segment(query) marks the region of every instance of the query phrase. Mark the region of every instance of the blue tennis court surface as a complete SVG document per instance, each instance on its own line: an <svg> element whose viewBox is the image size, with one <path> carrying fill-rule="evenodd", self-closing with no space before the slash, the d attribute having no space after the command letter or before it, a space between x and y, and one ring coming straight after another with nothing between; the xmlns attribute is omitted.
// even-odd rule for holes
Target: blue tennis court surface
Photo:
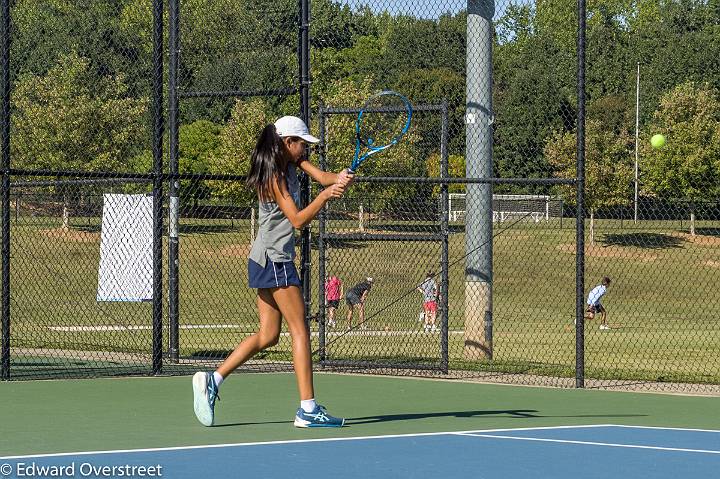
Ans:
<svg viewBox="0 0 720 479"><path fill-rule="evenodd" d="M145 450L110 451L0 458L1 477L58 477L112 477L219 478L257 478L276 477L299 478L453 477L552 478L703 478L716 477L720 468L720 431L607 425L468 431L404 435L232 444Z"/></svg>

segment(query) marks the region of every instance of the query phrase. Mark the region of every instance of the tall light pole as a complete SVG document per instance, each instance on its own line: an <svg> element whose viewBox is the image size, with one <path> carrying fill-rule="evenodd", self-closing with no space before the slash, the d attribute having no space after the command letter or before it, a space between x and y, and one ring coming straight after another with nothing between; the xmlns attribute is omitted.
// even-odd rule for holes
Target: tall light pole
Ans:
<svg viewBox="0 0 720 479"><path fill-rule="evenodd" d="M487 183L466 185L466 233L465 316L464 356L467 360L492 359L492 257L493 235L492 212L492 184ZM495 0L468 0L467 5L466 151L466 176L472 178L491 178L493 174L493 136L492 79L493 18L495 14Z"/></svg>
<svg viewBox="0 0 720 479"><path fill-rule="evenodd" d="M634 176L634 223L637 224L638 218L638 203L639 187L638 183L639 163L639 105L640 83L640 63L637 61L636 88L636 113L635 136L635 153Z"/></svg>

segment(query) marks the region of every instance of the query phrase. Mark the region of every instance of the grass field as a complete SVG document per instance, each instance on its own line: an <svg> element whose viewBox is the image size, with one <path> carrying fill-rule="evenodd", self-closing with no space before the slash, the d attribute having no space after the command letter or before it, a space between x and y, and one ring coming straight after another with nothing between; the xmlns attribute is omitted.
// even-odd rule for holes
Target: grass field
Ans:
<svg viewBox="0 0 720 479"><path fill-rule="evenodd" d="M699 223L699 236L692 237L668 222L647 222L635 228L628 222L596 221L596 244L587 248L585 293L606 274L614 280L604 301L609 313L610 331L599 331L597 320L586 325L586 371L587 377L720 383L720 306L715 295L720 276L720 231L717 224ZM499 233L506 225L500 223L494 243L494 361L468 360L463 355L464 303L464 235L460 229L450 237L449 346L451 368L491 370L574 376L575 346L574 316L575 267L573 222L566 219L562 228L556 223L521 223ZM12 347L96 351L149 352L151 348L151 305L146 303L96 303L99 250L99 218L72 218L70 230L61 229L59 219L22 216L12 223ZM390 242L350 241L333 244L328 253L327 272L339 275L348 287L368 275L377 280L367 302L370 332L329 336L328 357L335 359L383 359L403 362L436 363L440 356L440 334L424 334L417 320L422 298L414 289L428 270L439 271L441 244L433 242ZM247 287L246 264L250 238L248 221L226 220L187 220L181 228L180 277L181 356L223 355L256 327L255 293ZM290 340L285 335L278 346L263 357L283 360L289 357ZM317 250L313 250L313 312L317 312ZM383 231L424 227L419 224L397 223L374 226ZM353 231L357 224L331 224L336 231ZM342 327L346 310L343 304L339 312Z"/></svg>

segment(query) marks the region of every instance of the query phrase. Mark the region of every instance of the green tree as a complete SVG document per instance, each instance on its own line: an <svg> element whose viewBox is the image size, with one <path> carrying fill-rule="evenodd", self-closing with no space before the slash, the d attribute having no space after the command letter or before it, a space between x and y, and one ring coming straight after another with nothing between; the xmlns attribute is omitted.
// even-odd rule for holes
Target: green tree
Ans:
<svg viewBox="0 0 720 479"><path fill-rule="evenodd" d="M466 48L466 31L465 14L454 17L446 15L437 20L397 16L383 34L386 44L384 66L394 78L390 77L390 81L396 80L398 75L409 69L419 69L448 68L457 71L464 71Z"/></svg>
<svg viewBox="0 0 720 479"><path fill-rule="evenodd" d="M598 208L618 206L628 204L632 198L631 182L633 177L632 150L634 144L632 136L626 131L616 132L606 128L601 120L588 120L586 126L586 168L585 172L586 184L585 201L590 213L590 243L594 246L595 233L594 222L594 214ZM553 167L558 177L569 178L576 178L576 152L577 136L575 132L557 132L551 138L544 149L549 162ZM567 203L575 204L575 186L564 186L557 189Z"/></svg>
<svg viewBox="0 0 720 479"><path fill-rule="evenodd" d="M90 61L72 53L60 58L55 66L42 76L27 74L20 77L12 94L12 103L15 108L12 125L12 159L14 168L89 171L126 171L148 138L148 130L145 122L148 100L130 97L123 76L98 77L91 70ZM71 191L65 187L61 192L64 198L63 226L68 226L68 206Z"/></svg>
<svg viewBox="0 0 720 479"><path fill-rule="evenodd" d="M661 98L660 104L647 131L649 135L660 133L665 135L667 142L665 146L659 149L652 149L647 141L643 141L642 158L642 175L644 186L649 192L668 199L684 199L691 203L691 234L695 235L695 202L717 199L720 194L720 100L716 89L711 88L709 84L697 84L689 81L676 87Z"/></svg>
<svg viewBox="0 0 720 479"><path fill-rule="evenodd" d="M224 126L205 120L199 120L190 124L180 124L179 132L178 169L180 174L199 174L211 172L211 165L218 154L220 143L220 135ZM181 201L192 200L196 206L198 200L210 197L213 191L207 186L205 181L194 179L181 181L180 192ZM153 170L153 159L151 151L145 150L137 157L132 162L136 171L149 172ZM164 141L164 151L168 152L168 139L166 134ZM165 170L168 171L168 165L165 161Z"/></svg>
<svg viewBox="0 0 720 479"><path fill-rule="evenodd" d="M262 100L255 99L246 101L237 100L233 109L230 120L222 129L219 135L219 144L210 153L207 158L208 173L223 174L245 175L249 173L251 155L256 143L258 135L267 124L272 122L267 113L267 106ZM248 189L243 182L207 181L208 185L214 196L235 201L242 205L251 205L255 197L255 192Z"/></svg>
<svg viewBox="0 0 720 479"><path fill-rule="evenodd" d="M14 76L25 74L45 75L56 63L58 55L73 52L90 61L90 69L101 76L124 76L129 93L139 96L150 96L152 62L150 29L152 22L150 2L138 0L106 0L101 2L93 0L16 0L12 8L13 36L11 44L11 66Z"/></svg>
<svg viewBox="0 0 720 479"><path fill-rule="evenodd" d="M377 31L370 12L354 13L350 6L331 0L312 0L312 18L310 34L311 47L317 49L331 48L342 49L351 47L357 35L375 35Z"/></svg>
<svg viewBox="0 0 720 479"><path fill-rule="evenodd" d="M720 56L720 42L718 42L720 18L720 8L717 0L639 0L633 15L628 18L628 27L632 36L632 66L637 62L641 62L641 122L646 124L651 121L663 95L674 86L689 81L699 83L708 82L713 88L720 89L720 71L717 61ZM634 84L635 71L626 67L628 82Z"/></svg>
<svg viewBox="0 0 720 479"><path fill-rule="evenodd" d="M590 102L614 95L626 95L634 97L635 90L628 85L634 85L635 71L633 67L632 54L633 37L628 29L627 20L631 13L633 7L628 0L597 0L591 3L591 13L587 27L586 54L591 61L587 62L586 85L586 95Z"/></svg>
<svg viewBox="0 0 720 479"><path fill-rule="evenodd" d="M466 32L465 13L445 14L436 19L419 19L402 15L393 15L387 12L376 14L363 10L354 13L352 19L344 19L345 31L334 32L324 29L320 40L312 44L317 48L312 49L313 94L325 98L336 82L349 79L359 84L371 80L371 91L383 89L394 89L406 95L416 104L435 103L448 100L450 109L450 151L460 153L464 148L465 38ZM422 169L428 151L434 147L431 133L422 127L419 136L431 146L419 148L418 170Z"/></svg>
<svg viewBox="0 0 720 479"><path fill-rule="evenodd" d="M415 146L419 139L417 134L412 128L398 144L373 156L364 163L358 173L365 176L412 176L415 165L416 151ZM327 152L327 169L338 172L351 165L355 148L355 115L333 115L328 119L326 132ZM398 183L383 185L382 190L378 190L377 186L366 183L356 183L350 190L347 196L351 198L366 198L372 193L375 197L371 198L375 209L382 209L390 202L411 198L416 185L396 184ZM342 107L362 105L372 91L372 79L368 79L359 85L349 80L338 81L332 85L323 101L327 106Z"/></svg>
<svg viewBox="0 0 720 479"><path fill-rule="evenodd" d="M465 83L464 76L449 68L424 68L422 69L409 69L399 75L399 83L402 87L397 87L416 104L438 104L442 101L446 101L448 106L448 135L449 151L456 154L464 154L464 123L465 105L464 101ZM415 125L419 134L419 153L424 155L421 160L426 161L430 152L437 151L441 136L441 116L438 112L432 114L416 115Z"/></svg>
<svg viewBox="0 0 720 479"><path fill-rule="evenodd" d="M92 71L90 61L72 53L60 58L55 66L42 76L27 74L20 77L13 92L12 100L15 110L13 117L13 166L18 168L93 171L126 171L128 160L138 153L150 136L145 120L148 104L147 98L134 98L130 95L123 75L99 77Z"/></svg>
<svg viewBox="0 0 720 479"><path fill-rule="evenodd" d="M465 157L460 155L449 155L448 160L448 175L452 178L463 178L465 175ZM440 154L433 154L428 157L426 165L427 171L427 176L432 177L440 177ZM450 184L448 190L451 193L465 193L465 184ZM434 195L437 195L440 190L440 185L433 188Z"/></svg>
<svg viewBox="0 0 720 479"><path fill-rule="evenodd" d="M227 91L232 90L260 92L292 87L297 84L298 67L297 46L298 37L297 30L298 2L291 0L234 0L230 2L213 0L184 0L182 4L181 31L182 35L182 51L179 75L181 88L185 90L202 91ZM183 113L183 121L192 122L198 119L209 119L218 123L228 121L235 102L230 98L187 100Z"/></svg>
<svg viewBox="0 0 720 479"><path fill-rule="evenodd" d="M180 126L179 135L179 172L200 174L209 172L213 156L217 155L221 144L220 137L222 126L206 120L199 120L191 124ZM203 181L191 180L182 186L180 196L192 198L196 205L198 200L210 196L210 190Z"/></svg>
<svg viewBox="0 0 720 479"><path fill-rule="evenodd" d="M327 48L311 53L313 74L316 79L314 93L322 98L327 95L337 82L344 80L349 80L359 83L373 78L387 68L384 64L385 46L382 39L374 36L364 35L356 37L353 45L343 49Z"/></svg>
<svg viewBox="0 0 720 479"><path fill-rule="evenodd" d="M493 101L495 114L494 149L496 175L504 177L547 177L552 175L552 167L543 153L543 148L554 131L568 131L574 129L576 104L575 58L573 8L555 0L538 1L535 7L524 5L508 8L498 25L498 34L494 50L494 82ZM542 193L544 186L530 191Z"/></svg>

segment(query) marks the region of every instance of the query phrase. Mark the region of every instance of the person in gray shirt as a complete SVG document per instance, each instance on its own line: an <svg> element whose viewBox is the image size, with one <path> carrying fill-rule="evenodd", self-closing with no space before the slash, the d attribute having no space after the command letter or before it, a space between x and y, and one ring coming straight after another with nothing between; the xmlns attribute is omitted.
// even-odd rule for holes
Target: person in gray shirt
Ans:
<svg viewBox="0 0 720 479"><path fill-rule="evenodd" d="M432 272L428 272L424 281L417 287L417 291L421 292L423 296L424 328L424 332L435 332L437 328L436 327L437 301L438 297L438 285L434 279L434 275Z"/></svg>
<svg viewBox="0 0 720 479"><path fill-rule="evenodd" d="M358 312L359 320L359 327L362 329L367 329L367 325L365 323L365 302L374 282L373 277L367 277L365 281L360 282L348 291L345 296L346 302L348 308L347 321L347 329L348 331L352 329L352 319L354 310Z"/></svg>
<svg viewBox="0 0 720 479"><path fill-rule="evenodd" d="M257 304L259 319L259 332L245 338L215 372L197 372L193 378L194 408L197 419L206 427L214 424L214 408L220 386L226 377L257 353L278 343L282 317L286 320L292 340L293 360L300 397L300 406L296 412L294 423L295 427L342 427L345 419L331 416L324 407L316 404L314 392L309 332L306 326L304 304L300 289L300 279L294 264L295 252L294 230L307 226L330 200L340 198L353 179L347 170L337 174L322 171L306 160L305 153L308 143L318 143L318 139L310 134L306 125L299 117L286 116L265 127L260 135L253 153L247 183L259 196L259 231L250 251L248 263L249 286L257 289ZM306 208L299 209L299 186L296 170L299 168L325 187Z"/></svg>

